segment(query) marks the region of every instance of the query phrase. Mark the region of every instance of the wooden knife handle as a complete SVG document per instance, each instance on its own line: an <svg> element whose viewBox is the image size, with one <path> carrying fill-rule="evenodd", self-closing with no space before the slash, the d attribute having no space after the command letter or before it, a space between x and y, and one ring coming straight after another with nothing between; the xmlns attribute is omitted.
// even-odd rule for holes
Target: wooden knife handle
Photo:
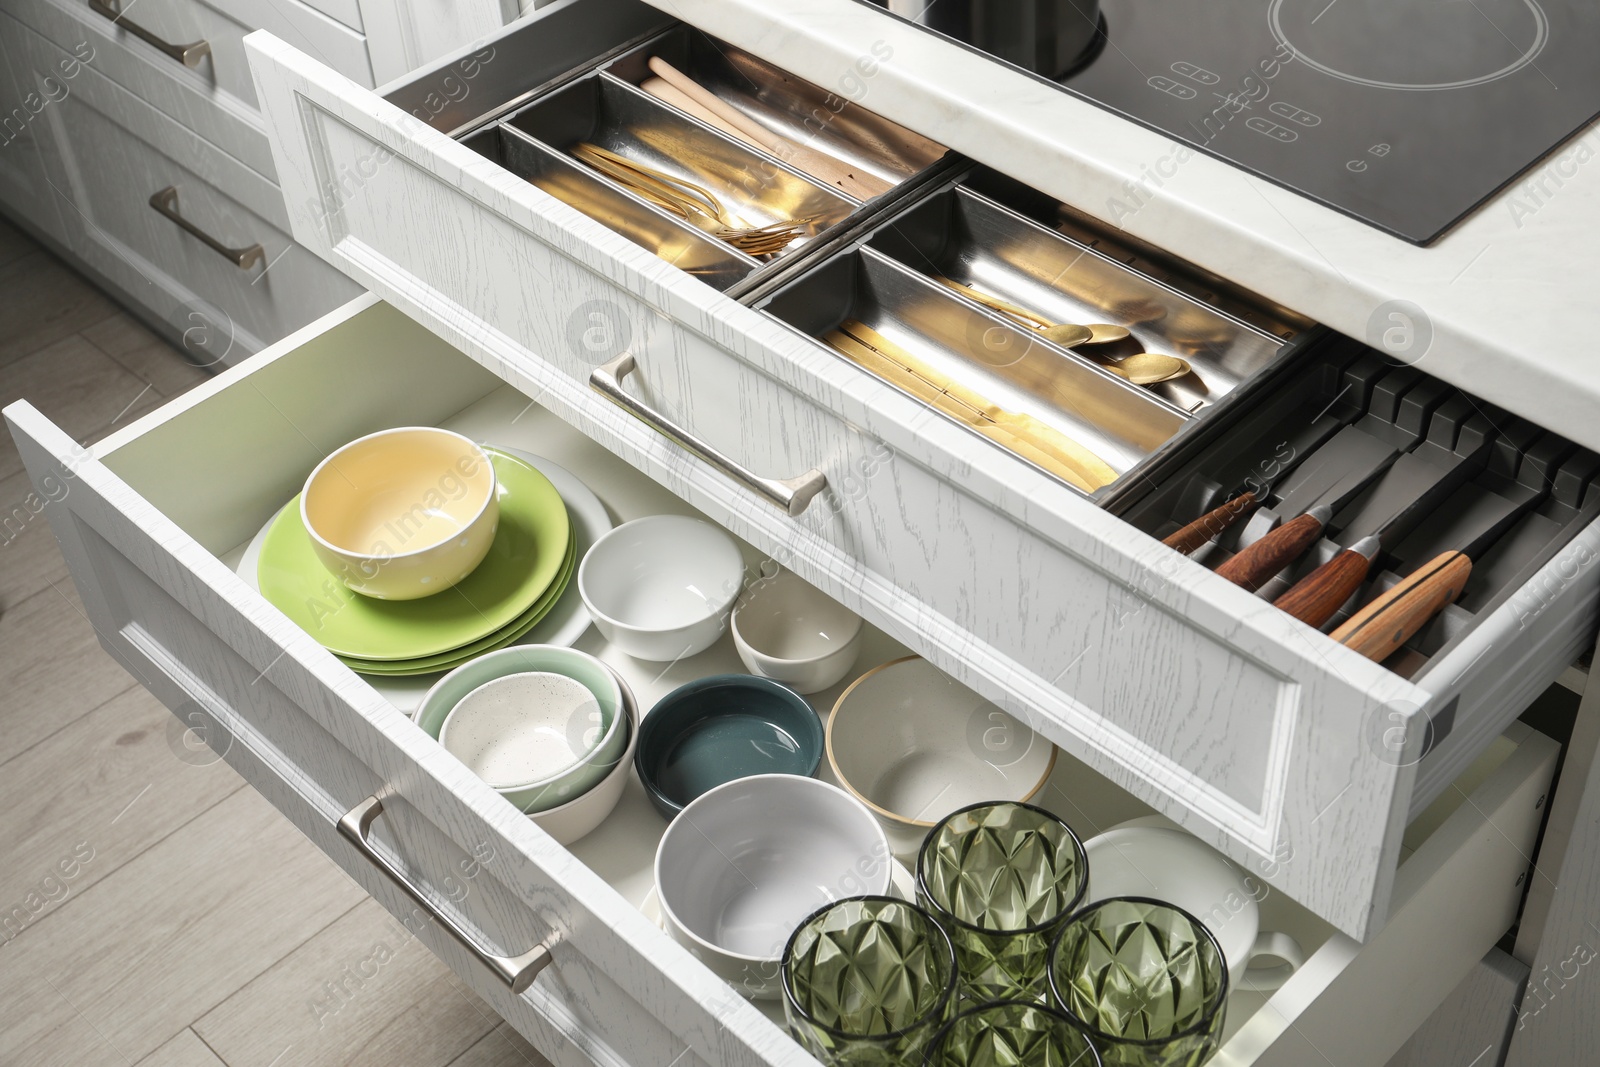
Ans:
<svg viewBox="0 0 1600 1067"><path fill-rule="evenodd" d="M1254 493L1248 491L1215 508L1163 539L1162 543L1183 554L1188 555L1235 524L1257 501Z"/></svg>
<svg viewBox="0 0 1600 1067"><path fill-rule="evenodd" d="M1314 515L1307 513L1285 523L1245 548L1218 567L1216 573L1252 592L1259 588L1308 549L1322 533L1324 523Z"/></svg>
<svg viewBox="0 0 1600 1067"><path fill-rule="evenodd" d="M1274 601L1276 607L1313 627L1321 627L1358 589L1368 573L1371 561L1362 553L1346 549L1302 579Z"/></svg>
<svg viewBox="0 0 1600 1067"><path fill-rule="evenodd" d="M1361 609L1331 634L1334 639L1375 661L1382 661L1399 648L1441 610L1458 598L1472 571L1471 559L1461 552L1449 551L1436 557Z"/></svg>

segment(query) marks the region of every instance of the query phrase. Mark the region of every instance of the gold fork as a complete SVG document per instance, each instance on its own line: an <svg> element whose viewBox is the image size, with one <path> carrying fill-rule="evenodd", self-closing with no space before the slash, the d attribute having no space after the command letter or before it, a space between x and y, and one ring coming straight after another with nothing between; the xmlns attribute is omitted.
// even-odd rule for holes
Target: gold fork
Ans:
<svg viewBox="0 0 1600 1067"><path fill-rule="evenodd" d="M714 194L700 186L586 142L572 147L573 156L653 204L702 229L746 254L759 257L780 251L795 239L804 236L815 217L807 217L755 227L743 225L741 220L730 216Z"/></svg>

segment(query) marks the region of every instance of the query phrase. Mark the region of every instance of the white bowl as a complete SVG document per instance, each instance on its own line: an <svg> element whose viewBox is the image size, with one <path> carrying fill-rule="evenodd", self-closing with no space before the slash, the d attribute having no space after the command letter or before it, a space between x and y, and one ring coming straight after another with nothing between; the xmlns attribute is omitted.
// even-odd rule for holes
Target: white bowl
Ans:
<svg viewBox="0 0 1600 1067"><path fill-rule="evenodd" d="M654 876L669 934L747 996L762 999L778 997L781 953L794 929L812 912L830 901L863 894L886 894L892 884L892 858L882 827L858 801L833 785L795 775L759 775L723 784L692 801L669 825L656 852Z"/></svg>
<svg viewBox="0 0 1600 1067"><path fill-rule="evenodd" d="M920 657L911 657L887 663L857 679L837 700L826 727L826 749L830 767L840 782L880 818L897 857L914 858L932 824L958 809L986 801L1027 801L1042 789L1056 761L1056 746Z"/></svg>
<svg viewBox="0 0 1600 1067"><path fill-rule="evenodd" d="M750 673L781 682L801 693L814 693L832 686L845 676L856 660L861 641L862 619L793 573L785 570L755 582L740 600L732 613L731 626L738 654Z"/></svg>
<svg viewBox="0 0 1600 1067"><path fill-rule="evenodd" d="M605 732L601 708L593 693L580 681L560 674L534 671L500 676L472 690L452 708L441 727L439 743L488 784L498 790L518 790L546 784L581 762L596 746Z"/></svg>
<svg viewBox="0 0 1600 1067"><path fill-rule="evenodd" d="M301 518L318 558L354 592L380 599L407 600L433 595L455 585L473 571L489 551L498 527L499 511L496 474L487 453L461 434L433 427L399 427L357 438L328 455L309 475L300 498Z"/></svg>
<svg viewBox="0 0 1600 1067"><path fill-rule="evenodd" d="M602 635L626 654L645 660L666 661L693 655L712 645L726 628L727 612L740 590L745 568L737 544L727 533L707 522L677 515L656 515L621 524L594 544L578 568L577 582L581 596Z"/></svg>
<svg viewBox="0 0 1600 1067"><path fill-rule="evenodd" d="M626 745L621 755L597 784L565 804L530 815L532 821L562 845L573 844L597 828L611 813L619 802L629 778L639 734L640 713L634 694L618 674L616 680L623 695L623 728L628 731Z"/></svg>

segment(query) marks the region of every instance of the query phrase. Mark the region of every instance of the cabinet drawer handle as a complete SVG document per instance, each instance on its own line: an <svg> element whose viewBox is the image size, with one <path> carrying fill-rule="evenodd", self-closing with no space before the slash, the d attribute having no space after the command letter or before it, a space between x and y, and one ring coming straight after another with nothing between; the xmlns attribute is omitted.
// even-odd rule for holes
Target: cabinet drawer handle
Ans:
<svg viewBox="0 0 1600 1067"><path fill-rule="evenodd" d="M125 30L150 44L187 67L196 67L203 58L211 54L211 45L207 40L201 40L188 44L176 44L166 41L151 31L127 19L121 9L121 0L89 0L89 5L92 10Z"/></svg>
<svg viewBox="0 0 1600 1067"><path fill-rule="evenodd" d="M826 487L826 475L814 468L797 477L781 480L761 477L716 450L689 431L626 392L622 381L637 368L635 358L628 352L593 370L590 377L590 386L611 401L663 435L728 476L740 482L772 503L792 517L800 515L814 497Z"/></svg>
<svg viewBox="0 0 1600 1067"><path fill-rule="evenodd" d="M372 823L384 810L378 796L370 796L359 803L339 820L338 829L364 856L417 904L425 910L461 945L476 956L515 994L519 995L527 990L537 975L553 961L547 942L520 955L511 957L496 955L481 948L457 922L427 899L408 877L373 848L367 836Z"/></svg>
<svg viewBox="0 0 1600 1067"><path fill-rule="evenodd" d="M151 207L241 269L247 269L265 259L263 247L258 243L241 248L228 247L182 216L178 208L178 192L175 186L169 186L152 195L148 201Z"/></svg>

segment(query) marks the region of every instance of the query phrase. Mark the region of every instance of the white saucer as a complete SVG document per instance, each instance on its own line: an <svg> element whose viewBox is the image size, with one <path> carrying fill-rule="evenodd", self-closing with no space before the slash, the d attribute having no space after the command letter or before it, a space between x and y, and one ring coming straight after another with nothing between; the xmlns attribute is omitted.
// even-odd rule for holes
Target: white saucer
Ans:
<svg viewBox="0 0 1600 1067"><path fill-rule="evenodd" d="M550 481L568 508L579 562L592 544L614 527L605 506L587 485L566 469L545 458L490 442L490 446L524 461L539 470ZM580 596L575 575L550 612L515 644L545 644L571 647L588 629L592 620ZM401 712L413 718L429 690L446 671L424 675L389 678L364 674L362 678ZM264 540L277 516L276 511L248 545L235 571L251 588L259 593L258 562Z"/></svg>

